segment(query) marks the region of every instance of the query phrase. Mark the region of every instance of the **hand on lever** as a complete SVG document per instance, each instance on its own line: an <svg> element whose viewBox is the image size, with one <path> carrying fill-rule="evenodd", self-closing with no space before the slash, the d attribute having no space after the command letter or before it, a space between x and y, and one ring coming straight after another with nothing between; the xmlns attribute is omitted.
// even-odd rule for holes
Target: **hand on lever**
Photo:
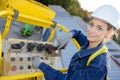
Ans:
<svg viewBox="0 0 120 80"><path fill-rule="evenodd" d="M73 36L72 32L67 32L69 33L66 33L57 39L57 48L60 49L64 48L64 47L69 41Z"/></svg>
<svg viewBox="0 0 120 80"><path fill-rule="evenodd" d="M41 57L35 56L33 58L33 62L32 63L33 67L38 68L39 68L40 63L43 62L40 58Z"/></svg>

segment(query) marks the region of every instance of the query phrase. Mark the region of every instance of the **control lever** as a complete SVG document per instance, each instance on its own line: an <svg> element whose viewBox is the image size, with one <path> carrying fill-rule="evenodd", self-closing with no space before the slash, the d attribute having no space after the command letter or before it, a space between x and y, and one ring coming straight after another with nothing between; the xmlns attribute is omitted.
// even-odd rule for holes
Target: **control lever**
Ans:
<svg viewBox="0 0 120 80"><path fill-rule="evenodd" d="M45 45L41 43L42 44L38 44L37 49L39 52L43 51L45 49Z"/></svg>
<svg viewBox="0 0 120 80"><path fill-rule="evenodd" d="M32 51L34 49L35 45L31 42L32 43L28 43L27 46L27 51Z"/></svg>
<svg viewBox="0 0 120 80"><path fill-rule="evenodd" d="M26 44L24 42L20 42L20 43L11 44L11 49L20 49Z"/></svg>

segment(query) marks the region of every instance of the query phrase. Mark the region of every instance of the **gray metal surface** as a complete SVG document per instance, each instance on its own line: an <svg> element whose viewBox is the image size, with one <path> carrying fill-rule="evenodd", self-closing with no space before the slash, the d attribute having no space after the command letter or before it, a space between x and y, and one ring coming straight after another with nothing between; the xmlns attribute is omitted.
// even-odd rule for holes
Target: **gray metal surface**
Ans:
<svg viewBox="0 0 120 80"><path fill-rule="evenodd" d="M41 35L39 31L40 31L40 28L39 27L35 27L35 29L32 35L30 36L24 37L26 36L22 36L21 31L26 23L18 22L19 21L14 21L12 20L10 27L10 28L6 37L7 40L7 38L11 38L24 39L37 40L41 40L40 34ZM6 22L6 19L5 18L1 18L0 16L0 31L4 32L2 31L4 31L4 27Z"/></svg>

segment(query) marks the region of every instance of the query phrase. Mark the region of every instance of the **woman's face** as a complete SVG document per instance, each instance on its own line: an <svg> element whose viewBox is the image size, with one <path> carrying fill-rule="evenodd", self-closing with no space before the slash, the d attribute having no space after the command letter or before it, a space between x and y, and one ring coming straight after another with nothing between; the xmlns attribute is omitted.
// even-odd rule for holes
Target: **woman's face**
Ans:
<svg viewBox="0 0 120 80"><path fill-rule="evenodd" d="M87 30L87 38L89 41L90 42L99 42L103 41L106 36L107 36L109 32L108 31L108 24L98 19L94 18L89 22Z"/></svg>

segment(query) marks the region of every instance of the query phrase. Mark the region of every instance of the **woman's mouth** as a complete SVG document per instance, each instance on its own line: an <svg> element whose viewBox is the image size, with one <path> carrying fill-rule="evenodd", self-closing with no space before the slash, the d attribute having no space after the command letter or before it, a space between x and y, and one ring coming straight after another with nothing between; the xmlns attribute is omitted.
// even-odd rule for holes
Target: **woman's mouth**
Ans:
<svg viewBox="0 0 120 80"><path fill-rule="evenodd" d="M88 33L88 37L91 38L95 37L95 34Z"/></svg>

